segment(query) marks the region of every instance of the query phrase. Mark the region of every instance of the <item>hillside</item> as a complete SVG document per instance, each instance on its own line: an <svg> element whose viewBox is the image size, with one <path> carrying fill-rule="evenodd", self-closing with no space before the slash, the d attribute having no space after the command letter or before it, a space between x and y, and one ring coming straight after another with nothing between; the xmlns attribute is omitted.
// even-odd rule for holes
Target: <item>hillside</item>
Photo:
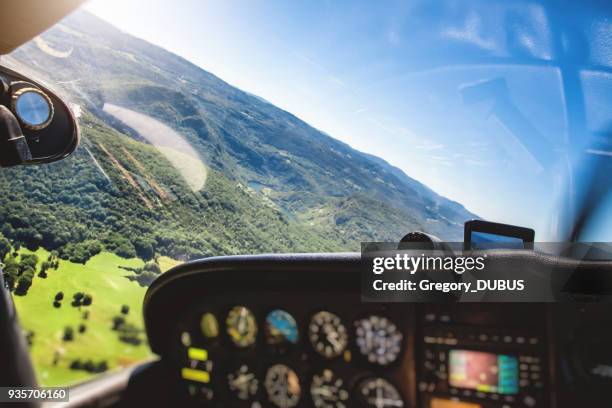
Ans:
<svg viewBox="0 0 612 408"><path fill-rule="evenodd" d="M2 232L9 238L50 249L88 245L83 242L99 241L104 248L123 256L151 257L152 252L183 259L231 253L358 250L360 240L398 240L406 231L425 230L449 240L462 238L462 222L475 217L459 204L445 199L379 158L356 151L256 96L245 93L172 53L121 32L90 14L79 11L40 37L15 51L7 61L41 77L80 106L83 143L74 156L65 161L40 168L14 169L0 173L0 186L11 193L0 198ZM146 116L179 134L195 152L205 172L196 192L184 174L161 148L152 147L150 138L137 124L121 118L122 111ZM60 251L60 257L87 250L80 248Z"/></svg>
<svg viewBox="0 0 612 408"><path fill-rule="evenodd" d="M174 54L123 33L87 13L80 11L2 60L6 64L41 79L71 102L80 116L82 143L72 156L60 162L41 166L4 169L0 173L0 252L5 280L13 294L41 384L63 385L115 367L126 366L150 356L142 332L141 305L146 286L164 270L180 261L216 255L274 252L298 252L359 251L361 240L397 240L409 231L423 230L448 240L461 239L463 221L475 217L459 204L444 198L381 159L355 150L258 97L241 91ZM77 294L88 296L90 304L71 304ZM106 345L93 359L91 350ZM66 299L56 301L59 291Z"/></svg>

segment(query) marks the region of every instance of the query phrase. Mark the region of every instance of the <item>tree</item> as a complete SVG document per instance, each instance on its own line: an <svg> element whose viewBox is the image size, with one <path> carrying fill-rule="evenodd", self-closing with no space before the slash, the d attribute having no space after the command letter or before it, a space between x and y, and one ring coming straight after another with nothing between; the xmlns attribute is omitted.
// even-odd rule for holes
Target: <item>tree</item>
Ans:
<svg viewBox="0 0 612 408"><path fill-rule="evenodd" d="M100 373L104 372L108 370L108 364L106 361L102 361L98 363L97 367L96 372Z"/></svg>
<svg viewBox="0 0 612 408"><path fill-rule="evenodd" d="M85 294L83 297L82 301L82 305L84 306L88 306L92 304L92 296L89 294Z"/></svg>
<svg viewBox="0 0 612 408"><path fill-rule="evenodd" d="M25 334L26 340L29 347L30 347L33 345L34 335L35 337L35 332L31 331L27 331Z"/></svg>
<svg viewBox="0 0 612 408"><path fill-rule="evenodd" d="M79 333L81 334L85 333L87 328L85 324L80 324L78 328Z"/></svg>
<svg viewBox="0 0 612 408"><path fill-rule="evenodd" d="M88 360L83 363L82 368L84 370L91 373L95 371L96 367L92 360Z"/></svg>
<svg viewBox="0 0 612 408"><path fill-rule="evenodd" d="M53 356L53 360L52 365L56 367L59 362L60 358L61 357L59 352L56 350L55 349Z"/></svg>
<svg viewBox="0 0 612 408"><path fill-rule="evenodd" d="M83 296L84 298L84 293L82 292L76 292L73 296L73 300L72 305L76 307L80 306L82 302Z"/></svg>
<svg viewBox="0 0 612 408"><path fill-rule="evenodd" d="M144 271L147 271L152 272L156 274L161 274L161 269L159 265L157 263L153 262L147 262L143 268Z"/></svg>
<svg viewBox="0 0 612 408"><path fill-rule="evenodd" d="M128 315L129 313L129 306L127 305L122 305L121 309L121 313L124 315Z"/></svg>
<svg viewBox="0 0 612 408"><path fill-rule="evenodd" d="M0 232L0 261L1 263L9 252L10 254L11 248L10 241L2 234Z"/></svg>
<svg viewBox="0 0 612 408"><path fill-rule="evenodd" d="M119 335L119 340L126 343L134 345L139 345L143 342L140 336L141 330L135 326L129 323L125 323L118 329Z"/></svg>
<svg viewBox="0 0 612 408"><path fill-rule="evenodd" d="M15 294L18 295L22 296L26 295L28 290L30 287L32 283L32 277L28 275L24 274L24 275L20 276L18 280L17 281L17 285L15 289Z"/></svg>
<svg viewBox="0 0 612 408"><path fill-rule="evenodd" d="M38 257L34 254L23 254L21 257L20 261L20 265L19 267L22 272L28 269L32 269L33 270L35 269L38 262Z"/></svg>
<svg viewBox="0 0 612 408"><path fill-rule="evenodd" d="M119 330L125 323L125 318L121 316L115 316L113 319L112 331L113 330Z"/></svg>
<svg viewBox="0 0 612 408"><path fill-rule="evenodd" d="M75 243L71 242L61 248L60 255L63 258L75 263L86 263L92 256L96 255L101 252L102 248L101 243L96 240L86 240L86 241Z"/></svg>
<svg viewBox="0 0 612 408"><path fill-rule="evenodd" d="M56 301L60 301L63 300L64 296L64 293L61 291L60 291L56 293L55 298Z"/></svg>
<svg viewBox="0 0 612 408"><path fill-rule="evenodd" d="M131 258L136 257L136 251L131 243L127 241L123 241L118 245L114 251L118 256L125 258Z"/></svg>
<svg viewBox="0 0 612 408"><path fill-rule="evenodd" d="M136 253L138 257L146 261L150 260L154 257L155 253L154 247L155 241L151 239L148 239L140 236L135 239L133 243Z"/></svg>
<svg viewBox="0 0 612 408"><path fill-rule="evenodd" d="M64 328L63 341L73 341L74 337L74 331L72 327L70 326L68 326Z"/></svg>

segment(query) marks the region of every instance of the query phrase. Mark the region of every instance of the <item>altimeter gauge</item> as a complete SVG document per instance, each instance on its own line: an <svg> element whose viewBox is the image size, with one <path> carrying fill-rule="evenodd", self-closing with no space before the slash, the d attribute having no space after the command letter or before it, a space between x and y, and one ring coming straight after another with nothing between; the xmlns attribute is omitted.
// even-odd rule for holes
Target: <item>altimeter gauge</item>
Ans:
<svg viewBox="0 0 612 408"><path fill-rule="evenodd" d="M311 319L308 330L309 334L309 339L315 351L324 357L329 358L333 358L338 356L346 349L348 342L348 335L347 330L338 316L332 313L326 311L322 311L315 314Z"/></svg>

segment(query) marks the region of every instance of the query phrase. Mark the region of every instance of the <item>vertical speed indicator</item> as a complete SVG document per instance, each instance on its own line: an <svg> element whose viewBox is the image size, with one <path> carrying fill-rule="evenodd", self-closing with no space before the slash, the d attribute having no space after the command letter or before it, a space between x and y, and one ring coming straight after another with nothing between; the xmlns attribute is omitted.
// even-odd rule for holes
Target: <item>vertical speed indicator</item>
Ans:
<svg viewBox="0 0 612 408"><path fill-rule="evenodd" d="M394 362L398 357L401 352L403 337L396 324L386 317L377 315L371 315L355 321L355 326L356 344L359 351L370 363L382 366L386 366Z"/></svg>
<svg viewBox="0 0 612 408"><path fill-rule="evenodd" d="M313 404L317 408L346 408L348 405L349 393L345 388L343 380L335 375L330 369L324 369L321 373L313 375L311 386L311 396Z"/></svg>
<svg viewBox="0 0 612 408"><path fill-rule="evenodd" d="M270 402L279 408L292 408L298 405L301 397L301 387L299 378L294 370L283 364L277 364L270 367L267 372L264 383Z"/></svg>

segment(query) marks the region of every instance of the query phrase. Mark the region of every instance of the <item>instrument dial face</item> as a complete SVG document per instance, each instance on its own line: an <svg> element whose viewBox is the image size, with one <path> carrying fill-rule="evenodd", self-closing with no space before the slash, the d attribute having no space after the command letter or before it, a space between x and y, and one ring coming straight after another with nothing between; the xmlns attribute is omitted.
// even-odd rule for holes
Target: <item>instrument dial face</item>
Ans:
<svg viewBox="0 0 612 408"><path fill-rule="evenodd" d="M357 320L355 324L356 343L359 351L371 363L383 366L389 365L395 361L400 353L402 345L403 336L396 325L386 317L375 315L371 315L365 318Z"/></svg>
<svg viewBox="0 0 612 408"><path fill-rule="evenodd" d="M213 400L214 395L214 391L210 386L204 385L192 384L188 384L188 392L191 398L202 403L208 403Z"/></svg>
<svg viewBox="0 0 612 408"><path fill-rule="evenodd" d="M361 382L358 387L358 393L357 398L360 407L367 408L371 407L376 408L389 408L393 407L398 408L402 408L404 404L403 400L398 390L388 381L382 378L370 378Z"/></svg>
<svg viewBox="0 0 612 408"><path fill-rule="evenodd" d="M292 369L285 365L281 364L270 366L266 374L264 385L270 401L276 406L280 408L290 408L294 407L299 403L301 396L301 388L298 376Z"/></svg>
<svg viewBox="0 0 612 408"><path fill-rule="evenodd" d="M205 312L207 313L202 314L200 321L200 328L201 332L205 339L213 339L217 337L219 333L219 325L217 319L214 314L210 312Z"/></svg>
<svg viewBox="0 0 612 408"><path fill-rule="evenodd" d="M245 401L251 400L256 396L259 386L259 382L256 376L249 368L246 364L242 364L238 369L228 374L228 383L230 391L240 400Z"/></svg>
<svg viewBox="0 0 612 408"><path fill-rule="evenodd" d="M326 358L333 358L338 356L346 349L348 342L348 335L346 327L342 323L341 319L335 314L326 311L322 311L315 314L311 319L309 326L309 339L315 351Z"/></svg>
<svg viewBox="0 0 612 408"><path fill-rule="evenodd" d="M344 387L344 383L342 379L338 377L329 369L324 369L321 373L313 376L313 378L310 390L313 403L316 408L346 408L348 403L349 395L348 391Z"/></svg>
<svg viewBox="0 0 612 408"><path fill-rule="evenodd" d="M235 306L229 312L226 320L227 334L235 345L241 348L247 347L255 343L257 332L257 325L255 317L249 309L243 306Z"/></svg>
<svg viewBox="0 0 612 408"><path fill-rule="evenodd" d="M298 343L299 335L297 324L295 319L287 312L281 309L277 309L272 311L267 315L265 328L266 332L266 342L270 345L296 344Z"/></svg>

